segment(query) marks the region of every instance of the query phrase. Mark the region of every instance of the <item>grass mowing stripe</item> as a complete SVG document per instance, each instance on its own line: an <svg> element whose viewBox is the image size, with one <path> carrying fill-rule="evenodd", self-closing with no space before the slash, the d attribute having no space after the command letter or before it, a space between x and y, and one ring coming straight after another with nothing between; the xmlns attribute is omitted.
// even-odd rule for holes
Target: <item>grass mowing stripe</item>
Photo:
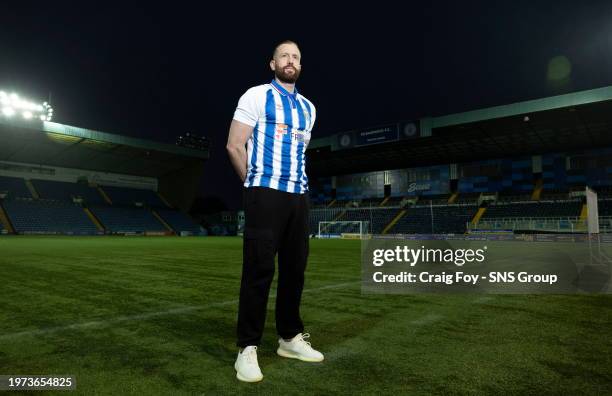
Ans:
<svg viewBox="0 0 612 396"><path fill-rule="evenodd" d="M8 334L0 335L0 340L8 340L20 337L29 336L36 336L49 334L69 330L104 327L123 322L127 322L145 320L159 316L183 314L195 311L211 308L237 304L239 299L213 303L203 305L178 307L165 310L134 315L124 316L102 320L98 320L61 326L50 328L17 332ZM355 282L347 282L323 286L304 290L303 293L339 288L359 283L362 281ZM276 296L273 290L268 300L274 300Z"/></svg>

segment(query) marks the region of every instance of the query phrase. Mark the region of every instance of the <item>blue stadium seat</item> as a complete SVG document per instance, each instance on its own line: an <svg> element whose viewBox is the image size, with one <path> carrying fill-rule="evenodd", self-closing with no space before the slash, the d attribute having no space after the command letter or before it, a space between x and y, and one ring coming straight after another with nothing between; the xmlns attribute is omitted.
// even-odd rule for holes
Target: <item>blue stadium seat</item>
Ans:
<svg viewBox="0 0 612 396"><path fill-rule="evenodd" d="M538 217L542 218L547 217L576 217L580 215L580 211L583 203L579 200L551 201L536 201L514 202L509 203L503 202L499 202L489 205L483 216L483 219L501 218L526 217Z"/></svg>
<svg viewBox="0 0 612 396"><path fill-rule="evenodd" d="M388 233L419 234L462 234L466 232L466 225L474 216L478 209L478 205L447 204L449 205L419 206L408 207L406 214L396 223Z"/></svg>
<svg viewBox="0 0 612 396"><path fill-rule="evenodd" d="M90 206L89 208L100 221L107 231L114 233L133 233L156 232L166 232L167 230L153 215L148 209L132 207L98 206Z"/></svg>
<svg viewBox="0 0 612 396"><path fill-rule="evenodd" d="M429 205L430 203L433 205L444 205L448 203L449 195L450 194L438 194L434 195L421 195L419 198L418 203L421 205Z"/></svg>
<svg viewBox="0 0 612 396"><path fill-rule="evenodd" d="M0 193L8 193L7 198L32 198L31 194L27 187L23 178L18 178L12 177L0 176Z"/></svg>
<svg viewBox="0 0 612 396"><path fill-rule="evenodd" d="M402 197L390 197L388 201L385 203L385 207L388 207L399 206L404 199L403 195Z"/></svg>
<svg viewBox="0 0 612 396"><path fill-rule="evenodd" d="M338 220L345 221L366 221L370 222L370 231L374 234L381 234L385 226L390 223L393 218L398 214L399 210L396 208L373 208L371 209L355 209L347 210L344 216Z"/></svg>
<svg viewBox="0 0 612 396"><path fill-rule="evenodd" d="M542 190L540 197L541 200L561 200L568 199L569 197L569 190L565 189L556 189L548 188Z"/></svg>
<svg viewBox="0 0 612 396"><path fill-rule="evenodd" d="M183 231L189 232L195 235L201 235L202 231L201 227L196 223L187 215L179 211L168 209L156 209L157 214L167 223L168 223L177 234L179 234Z"/></svg>
<svg viewBox="0 0 612 396"><path fill-rule="evenodd" d="M370 198L368 199L363 199L359 202L359 206L362 207L379 207L381 202L385 199L383 198Z"/></svg>
<svg viewBox="0 0 612 396"><path fill-rule="evenodd" d="M33 179L32 183L39 194L40 198L50 199L71 201L75 198L82 198L87 204L104 204L105 202L103 198L97 189L80 183L74 183L55 181Z"/></svg>
<svg viewBox="0 0 612 396"><path fill-rule="evenodd" d="M142 189L138 189L110 186L101 186L114 205L121 205L132 206L136 203L142 203L151 207L166 208L168 207L159 197L155 191Z"/></svg>
<svg viewBox="0 0 612 396"><path fill-rule="evenodd" d="M460 192L455 202L457 204L477 204L481 193L477 192L476 193L472 192Z"/></svg>
<svg viewBox="0 0 612 396"><path fill-rule="evenodd" d="M17 233L26 234L50 234L93 235L98 233L97 228L87 216L82 207L68 202L57 201L16 199L14 200L4 200L3 205Z"/></svg>

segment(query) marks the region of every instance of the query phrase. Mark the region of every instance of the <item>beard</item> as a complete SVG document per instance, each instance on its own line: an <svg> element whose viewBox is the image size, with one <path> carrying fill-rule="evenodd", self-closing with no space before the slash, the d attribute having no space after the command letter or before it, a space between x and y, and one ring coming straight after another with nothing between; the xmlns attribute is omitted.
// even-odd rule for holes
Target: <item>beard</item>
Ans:
<svg viewBox="0 0 612 396"><path fill-rule="evenodd" d="M300 70L292 66L288 66L282 69L276 69L275 72L275 76L282 82L286 83L293 84L296 82L300 75ZM292 73L289 69L293 69Z"/></svg>

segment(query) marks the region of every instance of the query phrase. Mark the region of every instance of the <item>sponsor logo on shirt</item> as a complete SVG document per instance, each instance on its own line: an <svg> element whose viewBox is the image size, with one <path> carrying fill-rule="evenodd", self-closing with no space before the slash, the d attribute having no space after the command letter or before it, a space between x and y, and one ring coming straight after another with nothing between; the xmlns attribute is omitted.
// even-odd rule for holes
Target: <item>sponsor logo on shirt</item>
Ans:
<svg viewBox="0 0 612 396"><path fill-rule="evenodd" d="M275 128L275 139L282 140L289 132L289 138L294 141L303 142L307 141L309 139L310 133L306 131L295 129L290 129L287 124L277 124Z"/></svg>
<svg viewBox="0 0 612 396"><path fill-rule="evenodd" d="M278 124L276 125L275 134L275 138L278 139L282 139L284 135L288 132L288 125L284 124Z"/></svg>

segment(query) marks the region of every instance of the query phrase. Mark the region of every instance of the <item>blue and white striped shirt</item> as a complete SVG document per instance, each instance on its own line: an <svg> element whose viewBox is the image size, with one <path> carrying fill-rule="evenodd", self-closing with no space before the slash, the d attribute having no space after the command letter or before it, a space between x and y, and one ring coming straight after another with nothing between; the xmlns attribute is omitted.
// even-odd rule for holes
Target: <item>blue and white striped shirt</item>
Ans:
<svg viewBox="0 0 612 396"><path fill-rule="evenodd" d="M244 184L245 188L258 186L271 188L286 192L302 194L308 192L308 180L305 170L306 159L305 155L316 116L316 111L314 105L295 90L293 94L284 89L275 79L270 83L250 88L240 99L233 118L238 121L253 127L253 132L247 143L247 174Z"/></svg>

